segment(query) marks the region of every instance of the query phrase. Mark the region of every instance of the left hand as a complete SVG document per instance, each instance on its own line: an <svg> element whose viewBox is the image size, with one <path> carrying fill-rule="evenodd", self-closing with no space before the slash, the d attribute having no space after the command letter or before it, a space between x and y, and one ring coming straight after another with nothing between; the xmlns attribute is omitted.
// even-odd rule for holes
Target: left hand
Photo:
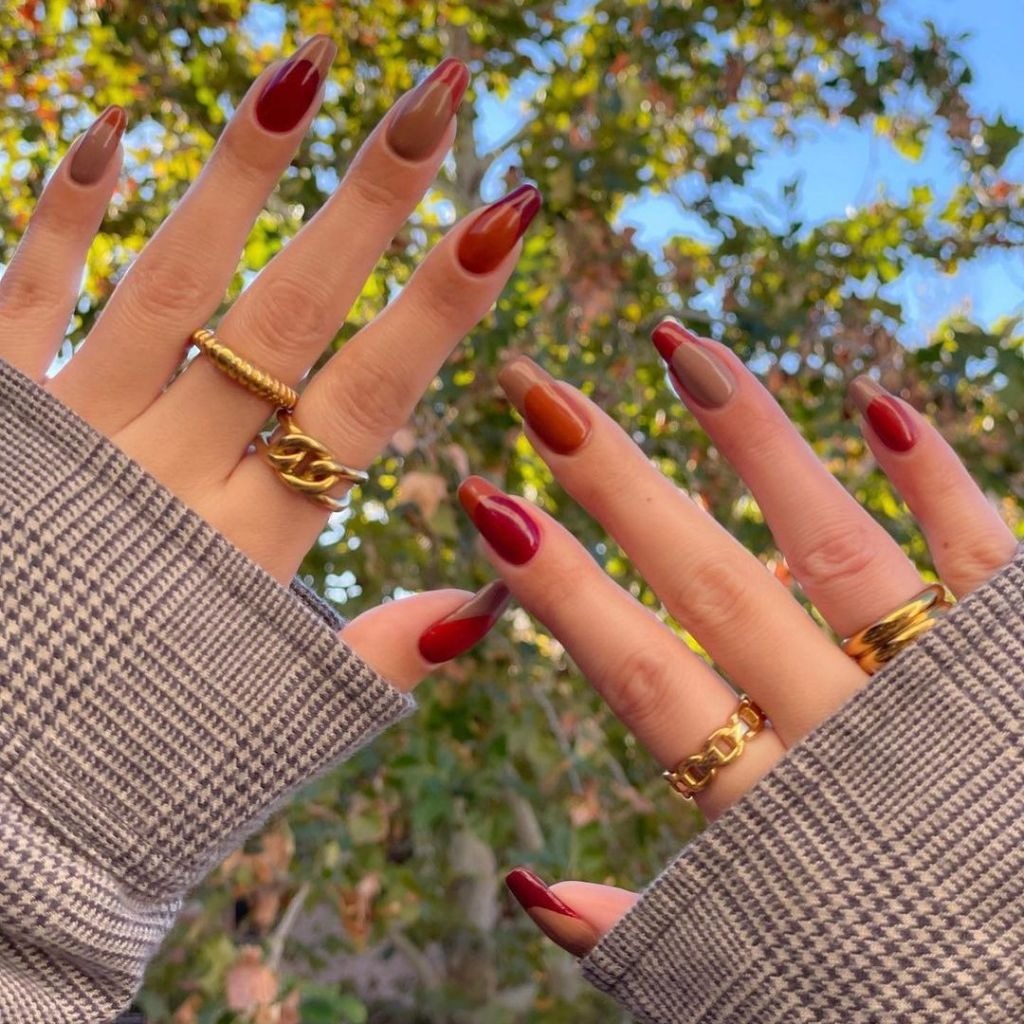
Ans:
<svg viewBox="0 0 1024 1024"><path fill-rule="evenodd" d="M867 683L869 676L822 631L789 591L748 551L656 469L622 429L576 389L553 379L526 357L518 357L501 372L502 387L526 420L526 434L562 486L604 525L661 597L666 609L765 713L769 722L735 761L722 767L695 799L709 819L719 815L753 786L796 743ZM902 550L825 468L764 387L729 349L665 320L653 335L681 399L747 483L799 585L837 635L849 636L904 604L927 585ZM460 487L460 498L487 543L485 551L516 597L554 633L613 710L667 769L698 750L737 708L734 690L652 613L607 577L575 538L541 510L472 476ZM865 437L880 464L922 527L938 572L955 595L963 597L1012 559L1017 540L936 430L914 409L863 376L851 386L851 395L866 419ZM545 933L578 956L587 952L638 898L624 890L572 881L549 887L523 868L508 876L513 892Z"/></svg>

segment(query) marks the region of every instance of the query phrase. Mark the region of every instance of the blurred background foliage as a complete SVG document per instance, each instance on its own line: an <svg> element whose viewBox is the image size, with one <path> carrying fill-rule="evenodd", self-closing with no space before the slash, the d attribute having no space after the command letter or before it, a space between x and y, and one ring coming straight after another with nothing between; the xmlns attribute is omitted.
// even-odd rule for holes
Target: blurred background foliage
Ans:
<svg viewBox="0 0 1024 1024"><path fill-rule="evenodd" d="M261 68L314 32L329 32L341 48L322 113L249 238L234 294L327 198L361 140L397 98L448 53L468 61L475 77L454 150L433 190L391 246L336 341L343 342L385 303L451 222L522 179L538 182L547 200L504 298L452 358L348 512L336 514L302 570L347 615L411 591L447 585L475 588L491 576L452 495L470 469L555 511L624 588L658 606L619 550L553 483L494 382L502 352L519 347L583 388L633 433L650 457L788 582L788 575L754 502L672 395L646 336L666 308L731 346L753 366L827 463L929 573L928 552L865 449L844 393L849 378L867 369L933 417L1020 534L1024 389L1021 324L1011 319L986 329L959 315L908 345L899 339L904 310L880 291L917 259L952 273L963 259L1024 241L1024 190L1000 170L1022 134L1013 123L977 116L964 94L971 69L935 29L920 45L902 42L887 28L878 0L745 2L622 0L558 3L523 0L320 0L252 5L239 0L50 0L4 4L0 13L0 235L6 260L57 157L106 103L122 103L130 113L126 173L91 255L82 297L62 358L68 358L127 265L197 173L235 103ZM702 825L669 797L652 761L596 701L557 643L517 610L487 642L422 688L420 714L315 786L211 877L189 906L149 975L140 1003L154 1021L197 1024L250 1019L261 1024L594 1022L620 1019L617 1009L581 985L571 960L544 940L501 890L502 870L526 861L547 876L643 885ZM717 201L805 119L866 125L914 161L934 132L944 134L958 159L958 186L940 200L925 183L903 198L877 196L834 221L802 224L795 183L775 198L788 217L739 216ZM685 173L688 209L708 230L671 239L660 253L642 251L615 215L636 194L675 196ZM486 152L479 144L481 108L528 78L537 84L514 131ZM283 27L283 39L259 32L258 13Z"/></svg>

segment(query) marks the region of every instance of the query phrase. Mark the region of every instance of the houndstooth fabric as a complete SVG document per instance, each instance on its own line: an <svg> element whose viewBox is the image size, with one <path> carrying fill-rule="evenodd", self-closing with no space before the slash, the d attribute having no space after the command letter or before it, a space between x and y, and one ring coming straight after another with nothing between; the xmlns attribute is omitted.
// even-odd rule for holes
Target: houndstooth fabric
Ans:
<svg viewBox="0 0 1024 1024"><path fill-rule="evenodd" d="M410 697L392 688L356 657L336 636L344 620L297 579L286 589L111 443L33 382L0 359L0 986L0 1024L93 1024L110 1021L128 1002L176 914L184 893L300 786L349 755L414 707Z"/></svg>
<svg viewBox="0 0 1024 1024"><path fill-rule="evenodd" d="M692 842L582 964L586 977L648 1024L985 1024L1024 1021L1024 548L1008 568L954 608L940 625L918 640L834 716L799 745L737 804Z"/></svg>

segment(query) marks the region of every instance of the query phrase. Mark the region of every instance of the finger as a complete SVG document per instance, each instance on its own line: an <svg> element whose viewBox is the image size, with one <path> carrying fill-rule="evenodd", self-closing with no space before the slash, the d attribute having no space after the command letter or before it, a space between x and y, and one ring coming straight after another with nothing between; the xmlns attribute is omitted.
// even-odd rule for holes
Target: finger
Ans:
<svg viewBox="0 0 1024 1024"><path fill-rule="evenodd" d="M217 328L218 337L236 353L289 385L297 384L333 338L385 247L431 185L455 132L455 113L469 80L468 68L454 59L441 65L433 75L397 104L366 141L333 196L236 301ZM204 476L225 478L236 466L252 437L267 419L267 402L240 387L206 358L196 358L173 384L139 429L163 434L169 425L177 432L176 444L194 451L189 470ZM423 149L422 105L416 97L423 92L434 97L427 126L430 144ZM423 153L420 159L411 160L394 149L396 134L405 152ZM446 116L437 116L437 102Z"/></svg>
<svg viewBox="0 0 1024 1024"><path fill-rule="evenodd" d="M341 464L364 470L398 428L403 425L449 353L464 335L491 307L514 268L520 249L520 238L540 204L539 192L527 185L509 198L475 213L446 236L417 271L401 295L372 324L362 330L316 374L296 405L295 419L302 429L327 447ZM240 513L233 523L238 536L235 542L272 571L291 575L323 527L326 511L303 495L284 487L260 450L242 459L228 481L226 499ZM488 243L492 269L481 273L467 268L466 245L472 244L474 259ZM168 453L168 473L175 472L175 459ZM261 509L259 517L250 515L253 508Z"/></svg>
<svg viewBox="0 0 1024 1024"><path fill-rule="evenodd" d="M80 351L54 379L50 390L97 428L111 436L150 405L181 361L189 333L213 314L222 299L255 218L294 153L320 101L324 78L337 49L326 35L311 38L287 63L269 68L250 89L224 131L202 173L144 249L117 288Z"/></svg>
<svg viewBox="0 0 1024 1024"><path fill-rule="evenodd" d="M352 620L341 632L342 639L371 667L401 691L410 691L439 665L464 653L481 640L501 617L510 600L508 588L500 581L492 581L475 594L457 590L443 590L416 595L380 605Z"/></svg>
<svg viewBox="0 0 1024 1024"><path fill-rule="evenodd" d="M711 733L726 724L739 703L733 690L645 607L608 577L571 534L544 512L522 500L505 495L479 477L470 477L460 485L459 498L485 541L485 552L518 601L552 631L611 709L665 768L674 769L683 759L700 751ZM769 726L747 742L741 756L721 769L694 799L709 818L715 817L738 798L782 756L783 746L775 732Z"/></svg>
<svg viewBox="0 0 1024 1024"><path fill-rule="evenodd" d="M574 881L562 882L550 887L535 873L525 868L518 868L506 875L506 884L513 895L541 931L562 948L579 957L586 956L599 940L639 900L636 894L614 887Z"/></svg>
<svg viewBox="0 0 1024 1024"><path fill-rule="evenodd" d="M909 404L890 394L872 379L863 375L852 382L849 393L864 417L864 434L881 467L906 502L925 535L939 575L955 595L962 596L977 588L1011 560L1018 546L1015 537L938 431Z"/></svg>
<svg viewBox="0 0 1024 1024"><path fill-rule="evenodd" d="M667 365L678 395L750 488L795 579L834 630L845 637L894 610L921 591L925 583L900 547L825 467L771 395L736 355L719 343L699 337L672 319L661 322L653 332L654 343Z"/></svg>
<svg viewBox="0 0 1024 1024"><path fill-rule="evenodd" d="M85 259L106 210L120 170L122 154L120 144L127 120L123 108L110 105L71 147L43 191L21 243L0 280L0 356L37 382L42 380L64 338L67 325L78 298Z"/></svg>
<svg viewBox="0 0 1024 1024"><path fill-rule="evenodd" d="M778 580L721 526L659 472L623 430L578 391L554 380L530 360L520 357L508 363L498 376L507 394L526 419L528 436L562 485L611 533L675 618L698 640L725 672L763 708L787 746L816 726L866 682L865 673L827 638Z"/></svg>

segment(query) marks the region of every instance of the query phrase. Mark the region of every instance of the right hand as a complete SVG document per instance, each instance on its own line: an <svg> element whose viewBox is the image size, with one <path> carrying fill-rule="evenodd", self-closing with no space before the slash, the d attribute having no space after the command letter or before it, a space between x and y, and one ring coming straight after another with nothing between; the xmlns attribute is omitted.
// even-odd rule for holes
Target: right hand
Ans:
<svg viewBox="0 0 1024 1024"><path fill-rule="evenodd" d="M266 461L249 448L270 413L269 403L245 390L200 355L167 386L187 350L186 338L217 311L253 223L318 110L335 47L327 36L316 36L286 61L267 68L241 102L202 173L120 281L82 346L56 376L45 378L75 305L85 256L118 179L125 113L111 106L75 144L52 177L10 266L0 281L0 355L99 430L283 584L289 580L325 526L328 510L283 485ZM234 303L217 326L219 337L240 355L295 387L329 344L386 245L429 187L456 133L456 111L470 77L465 65L451 59L400 101L364 143L335 194ZM295 409L295 420L345 464L364 469L401 426L453 347L490 308L515 267L523 234L541 202L536 188L527 186L455 226L418 269L399 297L359 332L308 382ZM402 689L410 689L436 665L470 646L493 624L508 598L504 586L494 583L477 596L451 589L388 603L352 621L342 637L371 666Z"/></svg>

